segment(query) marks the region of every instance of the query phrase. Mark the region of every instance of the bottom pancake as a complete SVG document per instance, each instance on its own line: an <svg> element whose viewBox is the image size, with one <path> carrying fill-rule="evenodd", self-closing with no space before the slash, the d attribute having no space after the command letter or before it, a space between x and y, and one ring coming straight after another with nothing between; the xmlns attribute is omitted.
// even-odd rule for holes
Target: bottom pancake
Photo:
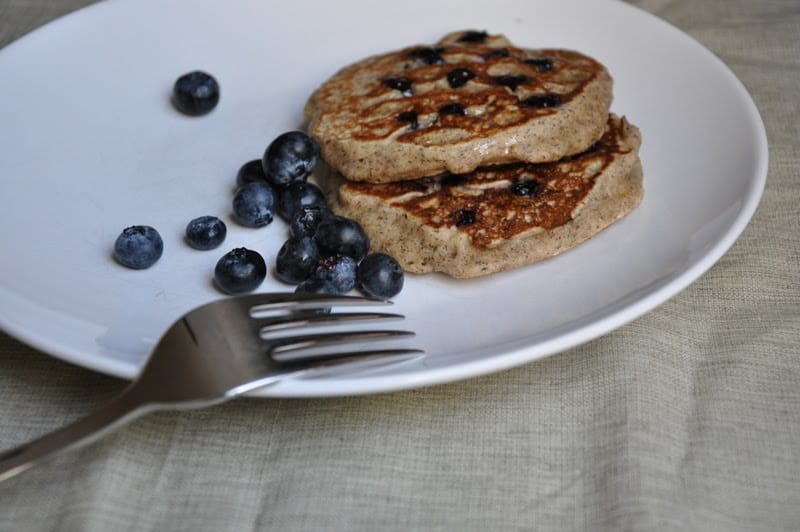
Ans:
<svg viewBox="0 0 800 532"><path fill-rule="evenodd" d="M638 152L641 141L639 130L624 119L610 115L604 136L586 152L552 163L518 163L480 168L467 174L447 174L410 181L385 184L350 183L331 173L321 180L335 213L357 220L369 235L372 249L393 255L406 271L413 273L443 272L456 278L478 277L536 262L559 254L590 238L629 213L639 204L643 195L643 174Z"/></svg>

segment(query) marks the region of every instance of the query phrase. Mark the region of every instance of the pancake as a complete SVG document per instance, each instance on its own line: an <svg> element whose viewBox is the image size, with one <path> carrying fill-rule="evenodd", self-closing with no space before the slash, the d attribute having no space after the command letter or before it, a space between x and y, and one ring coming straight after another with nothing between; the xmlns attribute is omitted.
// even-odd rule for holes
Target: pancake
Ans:
<svg viewBox="0 0 800 532"><path fill-rule="evenodd" d="M463 30L448 35L434 45L418 45L367 58L342 69L314 91L306 106L309 132L319 144L323 159L348 180L381 183L409 180L446 172L463 174L482 166L518 162L554 161L586 150L603 134L612 98L612 79L604 65L579 52L556 49L523 49L515 46L503 36Z"/></svg>
<svg viewBox="0 0 800 532"><path fill-rule="evenodd" d="M442 272L457 278L478 277L532 263L563 253L595 235L632 211L640 202L643 195L643 172L637 153L642 140L639 130L624 118L609 114L602 137L584 152L549 163L514 163L481 167L466 174L446 173L416 180L382 184L359 183L345 180L334 171L316 177L327 192L329 202L335 213L357 220L369 235L373 251L388 253L397 259L406 271L414 273Z"/></svg>

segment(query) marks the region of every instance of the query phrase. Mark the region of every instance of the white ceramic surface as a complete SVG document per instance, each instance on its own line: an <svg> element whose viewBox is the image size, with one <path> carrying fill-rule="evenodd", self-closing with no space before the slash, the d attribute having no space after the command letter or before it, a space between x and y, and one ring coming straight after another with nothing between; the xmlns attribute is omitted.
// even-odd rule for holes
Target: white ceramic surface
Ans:
<svg viewBox="0 0 800 532"><path fill-rule="evenodd" d="M244 229L229 220L234 173L243 162L260 156L272 137L301 125L303 101L316 86L339 67L363 56L419 42L431 42L450 30L476 28L505 33L520 46L576 48L606 63L616 81L613 111L626 116L642 129L646 195L640 207L627 218L590 241L555 259L479 280L457 282L439 275L409 276L394 309L409 316L404 325L419 334L410 344L426 348L424 359L369 373L286 380L259 393L265 396L320 396L387 391L458 380L526 363L596 338L647 312L697 279L731 246L753 214L766 180L767 148L764 126L748 93L725 65L694 40L657 18L617 1L542 1L500 0L488 12L473 0L455 2L343 0L328 3L190 0L110 0L64 17L0 50L0 228L0 328L58 358L117 376L132 377L162 331L176 317L196 305L221 296L211 284L212 267L223 252L242 245L259 250L271 261L287 231L280 220L263 230ZM186 118L173 110L168 98L175 77L198 67L214 74L221 84L221 104L203 118ZM165 254L151 270L132 271L115 264L109 252L120 229L137 223L158 227L165 241ZM230 230L222 250L194 252L181 241L189 219L208 213L224 217ZM260 291L286 289L269 278Z"/></svg>

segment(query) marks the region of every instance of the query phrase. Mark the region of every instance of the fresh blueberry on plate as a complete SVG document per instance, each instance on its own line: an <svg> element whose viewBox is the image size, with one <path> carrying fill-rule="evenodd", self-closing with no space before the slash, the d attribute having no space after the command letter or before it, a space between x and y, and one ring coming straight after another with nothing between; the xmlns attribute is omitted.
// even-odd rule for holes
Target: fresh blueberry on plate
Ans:
<svg viewBox="0 0 800 532"><path fill-rule="evenodd" d="M290 232L292 236L313 236L320 223L327 218L333 216L328 207L324 204L315 204L311 205L304 205L296 209L290 223Z"/></svg>
<svg viewBox="0 0 800 532"><path fill-rule="evenodd" d="M133 269L146 269L153 265L161 256L163 252L163 241L157 230L150 226L136 225L125 228L117 238L114 247L114 257L120 264Z"/></svg>
<svg viewBox="0 0 800 532"><path fill-rule="evenodd" d="M284 186L296 181L305 181L318 162L319 156L319 148L315 141L308 135L300 131L290 131L279 136L271 142L265 151L262 159L264 172L270 182L278 186Z"/></svg>
<svg viewBox="0 0 800 532"><path fill-rule="evenodd" d="M317 266L319 259L317 247L312 237L300 235L291 237L281 247L276 257L275 275L282 281L292 284L297 284L307 280Z"/></svg>
<svg viewBox="0 0 800 532"><path fill-rule="evenodd" d="M361 260L367 253L369 249L369 240L361 225L354 220L340 216L333 216L319 223L315 235L315 239L321 255L326 256L342 255L351 257L357 261Z"/></svg>
<svg viewBox="0 0 800 532"><path fill-rule="evenodd" d="M280 189L278 210L281 216L287 221L291 221L294 215L295 210L303 206L314 205L319 205L327 207L325 197L321 189L312 183L299 181L295 181L284 188Z"/></svg>
<svg viewBox="0 0 800 532"><path fill-rule="evenodd" d="M219 246L225 239L227 230L226 226L222 220L214 216L203 216L191 220L187 225L185 232L185 238L188 245L195 249L202 250L210 250Z"/></svg>
<svg viewBox="0 0 800 532"><path fill-rule="evenodd" d="M264 182L253 182L245 185L237 190L233 200L233 212L238 222L247 227L261 227L267 225L272 222L277 201L275 192L270 185Z"/></svg>
<svg viewBox="0 0 800 532"><path fill-rule="evenodd" d="M193 71L179 77L175 82L173 88L173 103L178 110L187 115L198 116L206 114L215 108L219 100L220 94L219 84L214 77L204 71Z"/></svg>
<svg viewBox="0 0 800 532"><path fill-rule="evenodd" d="M320 260L313 274L315 278L323 282L331 294L345 294L355 288L357 279L357 261L351 257L342 255L338 255L325 258Z"/></svg>
<svg viewBox="0 0 800 532"><path fill-rule="evenodd" d="M227 294L238 294L253 291L264 281L267 271L266 263L261 255L257 252L240 246L232 250L221 257L217 262L214 273L214 278L218 287Z"/></svg>
<svg viewBox="0 0 800 532"><path fill-rule="evenodd" d="M357 277L360 288L366 295L387 299L393 297L401 291L404 283L404 272L400 264L392 256L382 253L373 253L366 256L360 263L358 267Z"/></svg>
<svg viewBox="0 0 800 532"><path fill-rule="evenodd" d="M262 161L259 159L254 159L241 166L237 173L236 182L237 187L241 187L252 182L258 182L265 183L267 180L263 170Z"/></svg>

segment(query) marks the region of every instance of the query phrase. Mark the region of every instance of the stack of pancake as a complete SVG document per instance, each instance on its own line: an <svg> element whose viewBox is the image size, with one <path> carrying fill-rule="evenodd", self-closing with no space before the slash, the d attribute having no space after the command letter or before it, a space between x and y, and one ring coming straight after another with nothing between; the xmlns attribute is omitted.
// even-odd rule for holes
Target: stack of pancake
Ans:
<svg viewBox="0 0 800 532"><path fill-rule="evenodd" d="M327 167L315 177L327 192L334 212L359 221L371 239L372 250L389 253L410 273L443 272L457 278L477 277L535 262L570 249L631 212L643 198L642 170L638 155L641 138L638 129L625 119L609 113L614 83L605 66L589 57L570 50L517 48L505 36L470 30L451 33L432 46L414 46L368 58L343 68L314 92L306 107L309 133L317 140Z"/></svg>

